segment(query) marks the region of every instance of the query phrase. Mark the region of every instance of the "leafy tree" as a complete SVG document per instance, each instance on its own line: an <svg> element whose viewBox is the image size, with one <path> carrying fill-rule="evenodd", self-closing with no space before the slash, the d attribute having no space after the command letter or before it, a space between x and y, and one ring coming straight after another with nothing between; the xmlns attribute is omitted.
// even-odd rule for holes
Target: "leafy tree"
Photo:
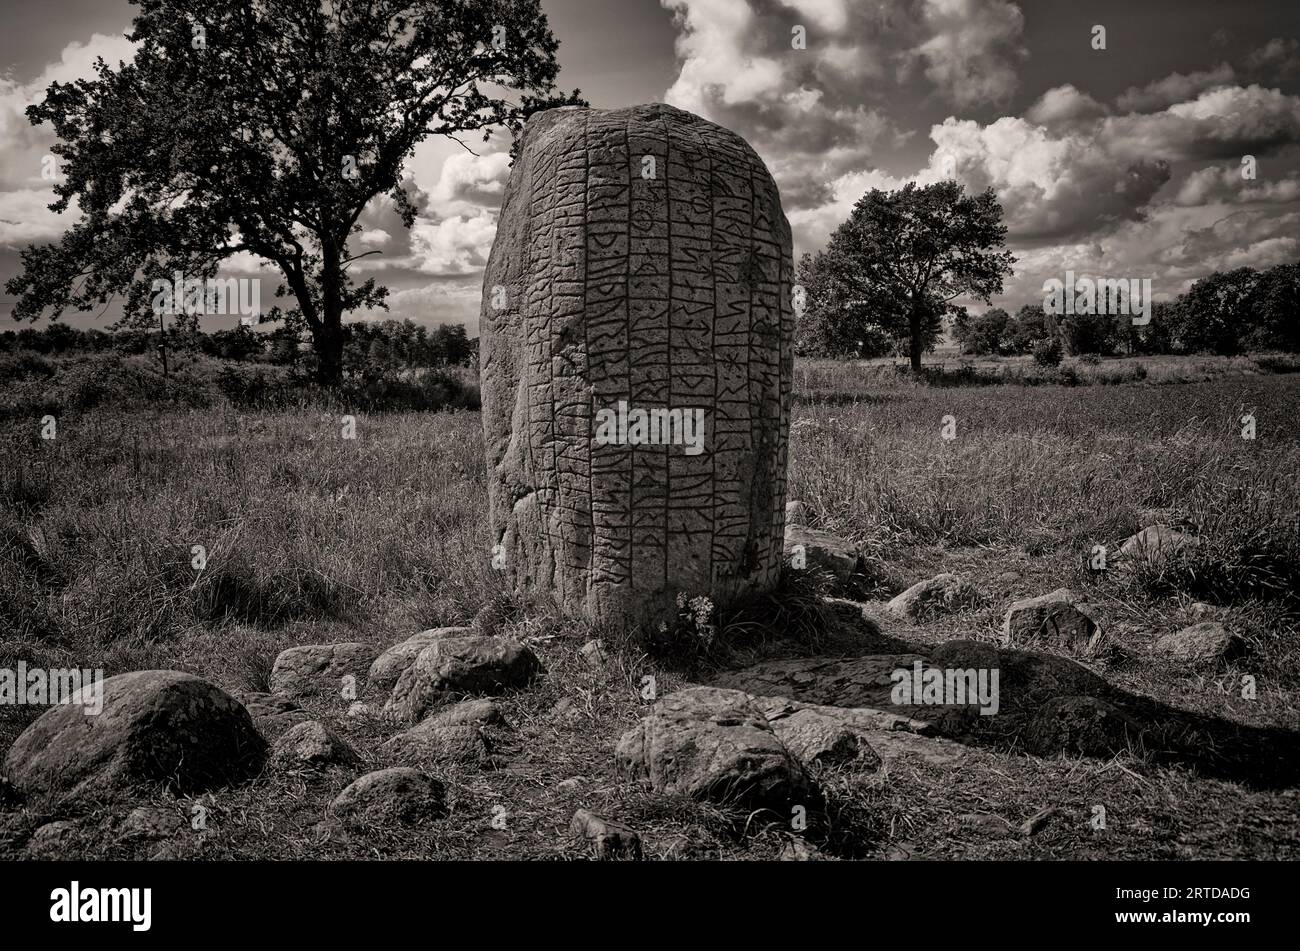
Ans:
<svg viewBox="0 0 1300 951"><path fill-rule="evenodd" d="M1195 282L1188 292L1180 297L1172 313L1172 334L1179 349L1188 352L1206 352L1223 355L1234 355L1241 352L1252 320L1252 296L1259 279L1258 273L1248 266L1227 272L1216 272Z"/></svg>
<svg viewBox="0 0 1300 951"><path fill-rule="evenodd" d="M1007 336L1011 322L1010 316L1002 308L992 308L975 318L957 321L954 326L954 335L960 344L963 353L978 355L997 355L1009 352Z"/></svg>
<svg viewBox="0 0 1300 951"><path fill-rule="evenodd" d="M1246 346L1252 350L1279 350L1289 352L1300 352L1300 263L1279 265L1260 273L1247 306L1252 325L1246 336Z"/></svg>
<svg viewBox="0 0 1300 951"><path fill-rule="evenodd" d="M553 96L557 45L537 0L171 0L131 0L140 7L130 38L137 44L134 60L114 70L100 60L95 79L53 84L27 114L32 123L50 122L60 141L53 148L63 174L52 209L65 212L75 200L84 216L57 243L23 250L23 273L6 284L19 318L95 308L124 294L124 322L150 323L151 281L180 271L186 279L208 280L231 255L246 251L274 265L284 277L275 297L291 297L292 309L310 331L322 383L342 378L343 315L362 306L383 306L387 291L372 280L353 282L349 244L362 211L375 196L391 194L408 228L417 213L401 184L402 167L418 142L434 134L450 137L502 128L517 131L530 112L577 98ZM268 317L286 316L277 305Z"/></svg>
<svg viewBox="0 0 1300 951"><path fill-rule="evenodd" d="M1066 347L1072 355L1088 354L1105 355L1113 354L1123 334L1123 323L1129 318L1119 318L1110 314L1076 314L1063 317L1060 324Z"/></svg>
<svg viewBox="0 0 1300 951"><path fill-rule="evenodd" d="M1129 353L1147 355L1172 353L1173 347L1174 314L1178 303L1169 301L1155 301L1152 306L1152 313L1150 321L1143 325L1134 325L1130 322L1124 327L1128 342Z"/></svg>
<svg viewBox="0 0 1300 951"><path fill-rule="evenodd" d="M1055 316L1046 313L1041 303L1024 305L1017 312L1008 331L1005 342L1006 352L1014 354L1024 354L1031 353L1037 343L1058 338L1059 328Z"/></svg>
<svg viewBox="0 0 1300 951"><path fill-rule="evenodd" d="M957 311L952 302L962 296L987 303L1002 290L1004 276L1012 273L1013 256L1002 248L1006 235L1000 206L992 189L967 197L958 183L949 180L922 187L910 183L895 192L873 189L856 203L850 216L832 235L826 249L812 258L800 274L808 295L805 325L819 329L807 335L825 342L832 352L846 353L847 342L892 338L906 343L912 369L920 370L922 354L938 340L943 316Z"/></svg>

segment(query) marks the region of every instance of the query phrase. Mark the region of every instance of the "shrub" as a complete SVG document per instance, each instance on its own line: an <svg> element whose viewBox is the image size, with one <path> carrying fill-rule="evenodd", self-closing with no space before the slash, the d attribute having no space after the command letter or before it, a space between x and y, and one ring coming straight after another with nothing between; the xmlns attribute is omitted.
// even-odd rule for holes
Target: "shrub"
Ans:
<svg viewBox="0 0 1300 951"><path fill-rule="evenodd" d="M1058 339L1051 338L1035 342L1032 350L1034 362L1039 366L1050 367L1060 366L1063 356L1063 349Z"/></svg>

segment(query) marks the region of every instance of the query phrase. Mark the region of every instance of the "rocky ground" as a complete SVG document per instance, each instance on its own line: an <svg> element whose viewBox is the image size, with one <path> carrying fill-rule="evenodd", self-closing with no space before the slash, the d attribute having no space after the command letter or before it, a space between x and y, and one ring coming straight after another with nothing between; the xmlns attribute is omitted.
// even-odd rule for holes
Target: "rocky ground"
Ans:
<svg viewBox="0 0 1300 951"><path fill-rule="evenodd" d="M787 510L791 587L781 602L804 613L745 649L674 664L545 616L486 610L463 626L435 628L386 644L363 641L292 646L278 655L263 690L226 690L192 673L141 670L106 682L103 715L88 718L77 706L53 707L25 728L6 756L0 848L6 858L719 858L782 859L1012 857L1295 858L1300 837L1300 735L1250 697L1250 623L1230 610L1188 600L1176 631L1145 639L1114 608L1038 579L1034 559L971 549L930 552L918 581L890 598L875 597L870 566L852 542L808 525L808 512L797 501ZM981 714L979 704L900 702L890 674L900 669L998 671L997 713ZM1155 522L1122 545L1109 571L1148 571L1199 542L1190 531ZM1198 697L1212 684L1221 701L1189 703L1193 683Z"/></svg>

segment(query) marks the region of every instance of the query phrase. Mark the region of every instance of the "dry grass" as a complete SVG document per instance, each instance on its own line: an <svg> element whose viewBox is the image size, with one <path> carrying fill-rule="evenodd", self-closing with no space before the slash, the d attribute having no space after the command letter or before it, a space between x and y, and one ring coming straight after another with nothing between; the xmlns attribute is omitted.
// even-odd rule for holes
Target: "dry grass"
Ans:
<svg viewBox="0 0 1300 951"><path fill-rule="evenodd" d="M925 644L953 637L992 638L1009 601L1069 584L1094 600L1118 647L1099 671L1127 691L1234 722L1299 728L1300 652L1295 627L1300 566L1300 501L1291 481L1300 467L1300 377L1216 364L1197 382L1152 386L1158 367L1148 358L1147 382L1110 386L915 386L844 365L800 365L789 493L807 503L817 524L853 537L867 548L878 599L938 570L960 570L986 593L983 602L918 628L881 619L888 634ZM108 674L156 666L194 671L229 689L264 689L273 657L290 644L356 639L387 645L426 627L467 622L485 602L505 603L489 565L478 414L469 412L360 415L355 440L342 439L338 412L99 408L60 415L57 440L40 440L38 419L14 414L0 427L0 664L104 666ZM543 657L547 673L534 688L504 699L512 729L498 733L495 769L432 768L448 785L451 816L421 829L347 833L323 821L325 806L353 774L295 775L269 769L253 784L209 796L210 830L167 846L180 857L580 857L566 824L580 804L641 828L651 857L773 857L789 835L787 817L742 814L645 795L613 776L612 745L641 712L640 678L655 675L661 693L711 670L791 649L812 650L821 625L815 586L795 579L779 607L735 616L717 649L652 659L635 643L621 644L610 669L592 672L573 650L594 632L531 610L506 622ZM828 773L826 806L808 836L843 857L1296 857L1300 809L1294 790L1261 790L1132 757L1109 761L1036 758L980 749L955 769L903 762L876 774ZM1252 647L1246 659L1207 673L1182 672L1150 656L1152 639L1187 622L1193 597L1216 602ZM1084 562L1094 543L1114 547L1157 515L1197 530L1207 542L1197 555L1159 572L1090 574ZM120 809L86 813L81 846L90 856L147 857L158 845L115 835ZM377 766L377 747L392 729L326 708L318 712ZM31 806L0 822L0 853L19 854L28 833L53 815ZM971 816L998 816L1016 827L1045 804L1063 811L1032 837ZM37 711L0 707L0 748L6 748ZM1107 806L1110 832L1102 836L1087 825L1095 804ZM1259 679L1259 699L1242 701L1236 685L1246 673ZM1256 415L1257 439L1241 439L1239 416ZM190 567L194 545L207 549L207 568ZM956 439L940 438L945 415L955 417Z"/></svg>

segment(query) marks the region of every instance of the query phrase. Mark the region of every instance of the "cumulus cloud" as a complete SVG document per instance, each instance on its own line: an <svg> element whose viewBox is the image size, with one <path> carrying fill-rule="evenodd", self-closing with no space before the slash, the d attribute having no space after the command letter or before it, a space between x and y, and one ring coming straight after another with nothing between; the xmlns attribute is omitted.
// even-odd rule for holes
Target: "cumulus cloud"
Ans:
<svg viewBox="0 0 1300 951"><path fill-rule="evenodd" d="M1300 41L1295 38L1275 38L1247 55L1246 65L1251 74L1262 79L1274 81L1300 76Z"/></svg>
<svg viewBox="0 0 1300 951"><path fill-rule="evenodd" d="M486 264L496 229L496 216L487 210L482 209L472 215L457 215L436 220L417 220L411 231L411 248L417 268L424 273L440 275L465 275L481 270Z"/></svg>
<svg viewBox="0 0 1300 951"><path fill-rule="evenodd" d="M463 203L494 206L500 204L510 167L510 157L508 151L495 151L480 155L464 152L452 155L443 162L438 180L431 193L433 199L445 207Z"/></svg>
<svg viewBox="0 0 1300 951"><path fill-rule="evenodd" d="M1087 122L1105 115L1108 111L1104 105L1071 84L1065 84L1047 90L1025 111L1025 118L1038 125L1053 127L1063 127Z"/></svg>
<svg viewBox="0 0 1300 951"><path fill-rule="evenodd" d="M1225 62L1211 69L1184 74L1177 72L1141 87L1131 87L1117 98L1117 106L1125 112L1153 112L1190 99L1204 91L1235 82L1236 74L1232 66Z"/></svg>
<svg viewBox="0 0 1300 951"><path fill-rule="evenodd" d="M1017 6L1004 0L875 0L660 0L673 13L679 31L675 47L681 64L664 100L742 132L769 163L784 192L797 205L829 197L825 185L809 187L808 180L825 182L858 166L882 144L893 145L907 136L888 115L889 97L915 75L922 75L937 98L961 106L1004 101L1015 88L1023 20ZM792 48L793 31L801 26L806 34L806 49Z"/></svg>
<svg viewBox="0 0 1300 951"><path fill-rule="evenodd" d="M1169 160L1238 158L1244 154L1263 154L1300 140L1300 97L1253 85L1220 87L1203 92L1190 101L1177 103L1159 112L1106 117L1097 134L1109 151L1120 157L1138 159L1156 156Z"/></svg>
<svg viewBox="0 0 1300 951"><path fill-rule="evenodd" d="M1023 16L1016 4L986 0L926 0L921 11L921 22L932 35L915 47L914 53L925 61L924 73L952 104L963 106L1005 102L1017 87L1016 62L1025 55L1019 41L1023 30Z"/></svg>
<svg viewBox="0 0 1300 951"><path fill-rule="evenodd" d="M1196 170L1184 180L1173 200L1177 205L1196 206L1219 202L1245 204L1254 203L1285 203L1300 200L1300 178L1288 176L1272 180L1243 178L1241 165L1208 167Z"/></svg>

